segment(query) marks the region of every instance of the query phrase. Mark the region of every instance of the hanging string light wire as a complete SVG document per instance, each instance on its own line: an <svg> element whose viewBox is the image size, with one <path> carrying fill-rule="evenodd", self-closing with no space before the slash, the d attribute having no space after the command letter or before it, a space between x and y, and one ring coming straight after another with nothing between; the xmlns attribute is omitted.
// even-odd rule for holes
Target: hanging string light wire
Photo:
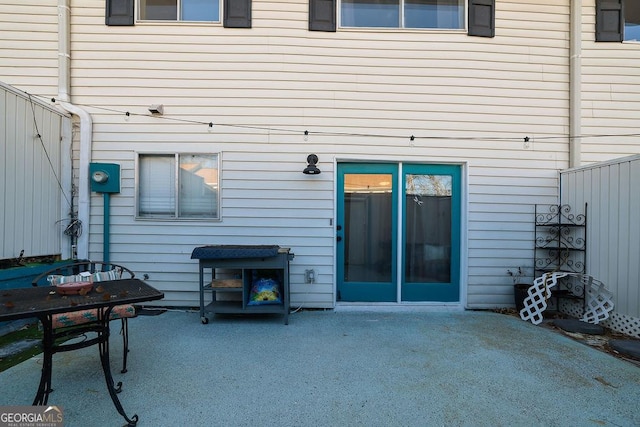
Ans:
<svg viewBox="0 0 640 427"><path fill-rule="evenodd" d="M328 136L351 137L383 138L408 139L412 142L416 140L440 140L495 141L518 142L530 142L532 138L528 136L521 137L471 136L464 137L456 136L441 136L397 135L349 132L321 131L314 131L261 126L249 125L230 124L208 121L204 121L174 117L135 113L89 104L78 104L79 106L130 116L150 117L158 120L162 120L207 126L211 130L214 126L219 127L225 127L241 129L245 129L294 134L298 134L302 133L306 137L310 135ZM623 137L640 137L640 133L629 133L627 134L592 134L572 136L567 135L545 136L536 136L534 141L547 141L573 139L600 138ZM51 102L56 102L55 98L51 98Z"/></svg>

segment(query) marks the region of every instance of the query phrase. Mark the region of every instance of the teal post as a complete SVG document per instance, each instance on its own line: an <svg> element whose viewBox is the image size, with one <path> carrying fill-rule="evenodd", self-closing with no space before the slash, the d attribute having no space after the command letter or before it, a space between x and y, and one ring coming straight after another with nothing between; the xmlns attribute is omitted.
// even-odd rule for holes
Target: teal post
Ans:
<svg viewBox="0 0 640 427"><path fill-rule="evenodd" d="M103 260L108 267L110 259L110 193L106 192L103 195L104 205L103 228Z"/></svg>
<svg viewBox="0 0 640 427"><path fill-rule="evenodd" d="M103 193L104 206L103 229L103 262L108 265L110 262L110 193L120 193L120 167L118 164L104 163L90 163L91 190L99 193Z"/></svg>

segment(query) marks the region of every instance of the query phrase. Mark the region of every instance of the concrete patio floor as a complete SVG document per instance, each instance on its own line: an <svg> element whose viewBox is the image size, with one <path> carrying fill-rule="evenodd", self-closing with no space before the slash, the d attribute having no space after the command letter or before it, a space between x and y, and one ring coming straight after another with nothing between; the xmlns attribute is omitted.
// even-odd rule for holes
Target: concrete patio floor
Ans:
<svg viewBox="0 0 640 427"><path fill-rule="evenodd" d="M121 340L115 333L110 340L114 380L124 382L120 398L128 416L139 415L139 426L587 426L640 426L640 368L541 327L537 327L513 317L490 312L378 312L340 311L304 311L291 315L289 325L283 325L281 317L217 317L204 326L196 312L171 311L155 316L140 316L130 322L129 373L120 374ZM95 347L54 355L53 388L48 404L62 406L67 427L118 426L124 424L108 396ZM32 401L39 379L41 360L37 356L0 374L0 405L28 405Z"/></svg>

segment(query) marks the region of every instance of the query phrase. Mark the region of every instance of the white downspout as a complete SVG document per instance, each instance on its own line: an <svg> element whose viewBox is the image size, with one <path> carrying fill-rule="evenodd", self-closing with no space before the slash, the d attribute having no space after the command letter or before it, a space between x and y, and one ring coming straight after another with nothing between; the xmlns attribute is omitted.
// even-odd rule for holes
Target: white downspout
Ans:
<svg viewBox="0 0 640 427"><path fill-rule="evenodd" d="M59 105L69 113L77 116L80 120L79 180L78 187L78 219L83 228L77 243L77 257L88 260L89 252L89 220L90 198L89 173L89 164L91 160L92 136L92 118L88 112L70 103L70 27L69 23L70 11L69 0L58 0L58 29L59 49L58 56L59 60L58 67L58 95ZM72 170L72 160L64 155L64 162L70 164L63 164L63 170Z"/></svg>
<svg viewBox="0 0 640 427"><path fill-rule="evenodd" d="M582 132L581 125L582 103L581 91L582 71L581 65L582 43L582 0L570 0L570 49L569 76L570 80L569 95L569 168L577 167L581 165L581 141L580 137Z"/></svg>

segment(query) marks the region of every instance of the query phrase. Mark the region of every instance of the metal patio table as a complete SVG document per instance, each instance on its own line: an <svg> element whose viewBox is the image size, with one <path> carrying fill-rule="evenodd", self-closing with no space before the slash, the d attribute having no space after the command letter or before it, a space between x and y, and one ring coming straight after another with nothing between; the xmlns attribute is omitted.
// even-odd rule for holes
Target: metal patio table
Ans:
<svg viewBox="0 0 640 427"><path fill-rule="evenodd" d="M43 328L43 337L42 344L44 358L40 382L33 405L46 405L51 391L52 355L60 351L66 351L87 347L87 342L75 347L71 344L55 344L52 320L54 314L97 309L98 321L90 330L97 333L97 337L91 339L92 344L98 344L101 363L108 390L115 407L125 419L129 426L135 426L138 420L137 414L130 418L126 415L117 395L121 388L121 382L116 386L110 369L109 348L109 337L110 333L109 320L111 310L117 305L137 303L162 299L165 295L141 280L133 278L99 282L94 283L94 289L85 295L59 295L52 286L24 288L13 288L0 291L0 321L30 318L39 318ZM99 285L101 287L100 292L96 291Z"/></svg>

